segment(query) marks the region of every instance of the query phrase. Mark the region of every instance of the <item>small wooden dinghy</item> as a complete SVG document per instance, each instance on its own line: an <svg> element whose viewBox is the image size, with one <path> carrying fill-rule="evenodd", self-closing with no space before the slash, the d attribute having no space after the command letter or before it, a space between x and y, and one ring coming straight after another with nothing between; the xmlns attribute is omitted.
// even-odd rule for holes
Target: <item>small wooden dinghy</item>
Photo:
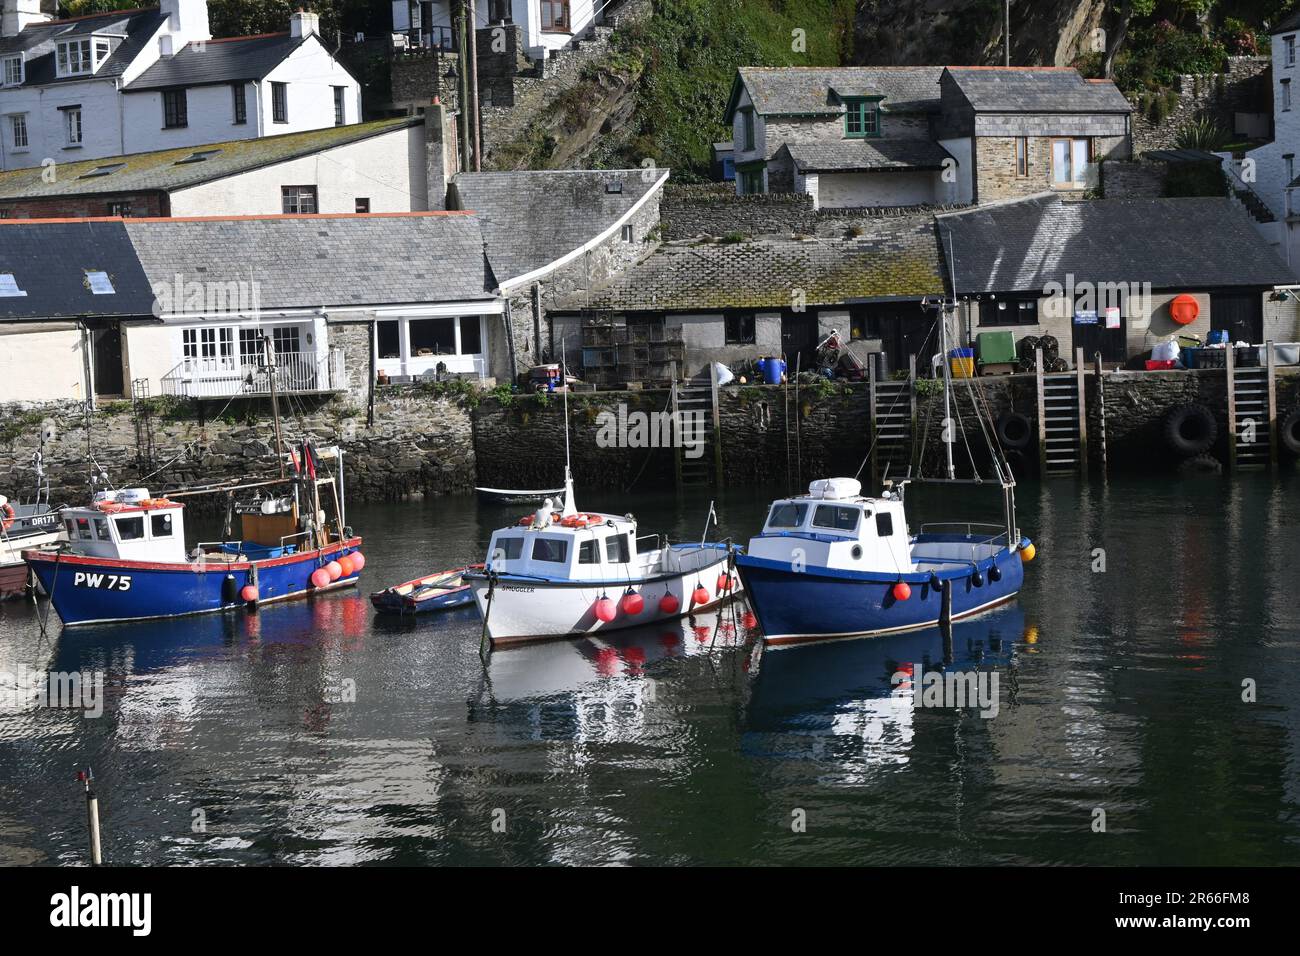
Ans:
<svg viewBox="0 0 1300 956"><path fill-rule="evenodd" d="M475 487L477 491L485 502L496 504L504 504L535 503L547 497L554 497L563 493L565 488L528 490L516 489L504 489L484 487Z"/></svg>
<svg viewBox="0 0 1300 956"><path fill-rule="evenodd" d="M483 570L484 565L476 564L460 568L437 573L374 592L370 595L373 606L381 613L414 614L457 607L472 603L474 598L470 585L463 579L464 573Z"/></svg>

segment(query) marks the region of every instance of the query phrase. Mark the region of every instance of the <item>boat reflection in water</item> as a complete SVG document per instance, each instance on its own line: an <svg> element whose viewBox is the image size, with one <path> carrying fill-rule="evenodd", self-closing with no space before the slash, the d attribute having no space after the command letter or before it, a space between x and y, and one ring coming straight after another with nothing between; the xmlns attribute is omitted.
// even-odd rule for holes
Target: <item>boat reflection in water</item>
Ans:
<svg viewBox="0 0 1300 956"><path fill-rule="evenodd" d="M850 773L839 782L852 783L853 770L868 765L905 764L909 758L921 688L926 674L968 675L973 672L998 673L996 706L1000 709L1014 705L1014 671L1026 634L1037 634L1027 628L1020 605L1009 605L952 625L949 639L938 627L895 635L841 640L767 652L762 657L747 710L745 750L755 756L827 760ZM962 714L979 714L973 698Z"/></svg>
<svg viewBox="0 0 1300 956"><path fill-rule="evenodd" d="M657 624L577 637L570 641L540 643L492 655L482 687L470 703L470 721L493 722L523 730L530 739L636 740L646 725L647 707L658 699L657 678L676 679L671 664L721 651L747 662L758 638L756 622L741 598L732 604Z"/></svg>
<svg viewBox="0 0 1300 956"><path fill-rule="evenodd" d="M240 610L230 614L193 616L180 621L153 620L103 625L93 629L65 629L60 633L50 670L63 671L103 670L111 676L125 677L164 671L207 658L228 656L232 650L265 658L295 652L295 648L314 654L324 650L361 651L370 621L370 607L363 594L326 594L308 600L265 606L255 611Z"/></svg>

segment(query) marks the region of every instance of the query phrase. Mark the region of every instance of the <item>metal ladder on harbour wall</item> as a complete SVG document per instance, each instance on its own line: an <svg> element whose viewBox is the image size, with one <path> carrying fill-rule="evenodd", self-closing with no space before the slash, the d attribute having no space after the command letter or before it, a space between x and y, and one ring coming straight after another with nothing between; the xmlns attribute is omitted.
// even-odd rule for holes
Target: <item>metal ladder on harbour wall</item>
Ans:
<svg viewBox="0 0 1300 956"><path fill-rule="evenodd" d="M1040 472L1044 477L1087 473L1086 406L1082 349L1076 349L1074 372L1044 373L1042 349L1035 349L1035 360L1038 412Z"/></svg>
<svg viewBox="0 0 1300 956"><path fill-rule="evenodd" d="M677 438L674 449L677 484L679 488L715 484L720 487L723 482L721 445L719 433L719 413L716 369L709 365L709 383L678 384L674 375L671 399L674 426ZM688 447L701 447L701 453L691 458L685 454Z"/></svg>
<svg viewBox="0 0 1300 956"><path fill-rule="evenodd" d="M1259 366L1236 366L1234 347L1228 345L1225 356L1229 464L1233 470L1271 467L1277 462L1275 357L1272 342L1265 344L1266 362Z"/></svg>
<svg viewBox="0 0 1300 956"><path fill-rule="evenodd" d="M878 373L876 358L873 354L868 363L869 400L873 435L871 461L872 466L873 486L877 487L885 477L898 478L906 476L917 452L914 441L916 419L915 356L909 356L909 376L905 379L881 379Z"/></svg>

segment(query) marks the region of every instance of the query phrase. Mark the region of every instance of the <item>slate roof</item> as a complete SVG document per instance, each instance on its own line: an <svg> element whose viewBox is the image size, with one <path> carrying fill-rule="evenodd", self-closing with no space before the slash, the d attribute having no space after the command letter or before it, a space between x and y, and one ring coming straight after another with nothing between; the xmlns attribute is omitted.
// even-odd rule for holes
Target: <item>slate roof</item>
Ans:
<svg viewBox="0 0 1300 956"><path fill-rule="evenodd" d="M29 25L16 36L0 38L0 56L21 52L25 60L25 86L39 86L53 83L76 82L119 76L165 23L165 17L155 8L105 13ZM87 37L95 32L124 37L96 73L63 78L56 77L55 50L58 40Z"/></svg>
<svg viewBox="0 0 1300 956"><path fill-rule="evenodd" d="M1300 29L1300 8L1282 18L1270 31L1270 35L1275 35Z"/></svg>
<svg viewBox="0 0 1300 956"><path fill-rule="evenodd" d="M1251 286L1256 287L1295 283L1295 278L1256 231L1247 216L1226 197L1074 201L1057 198L1037 198L937 216L936 221L943 247L953 247L956 293L1039 291L1049 282L1065 283L1067 274L1079 282L1149 282L1155 290Z"/></svg>
<svg viewBox="0 0 1300 956"><path fill-rule="evenodd" d="M152 318L153 292L133 250L123 222L92 221L36 223L16 220L0 222L0 275L11 273L18 288L27 294L22 296L0 295L0 322L77 318L83 316L138 317ZM112 294L93 294L86 280L86 270L106 271L116 292Z"/></svg>
<svg viewBox="0 0 1300 956"><path fill-rule="evenodd" d="M41 166L0 172L0 200L45 197L95 195L156 190L171 191L230 176L397 130L423 122L418 119L399 118L274 136L63 163L59 164L57 180L46 183ZM182 162L198 153L208 153L213 150L219 151L200 162ZM91 175L95 170L118 165L123 167L105 175Z"/></svg>
<svg viewBox="0 0 1300 956"><path fill-rule="evenodd" d="M885 219L870 225L868 234L855 239L824 240L765 239L735 243L677 242L663 245L611 281L587 295L575 295L560 304L561 309L605 308L630 311L706 311L728 309L786 309L792 305L794 290L802 290L808 307L837 305L853 301L943 294L944 286L941 261L931 216Z"/></svg>
<svg viewBox="0 0 1300 956"><path fill-rule="evenodd" d="M456 175L448 205L476 212L481 221L494 272L502 284L542 268L592 240L624 218L641 198L660 187L668 169L637 170L562 170L464 173Z"/></svg>
<svg viewBox="0 0 1300 956"><path fill-rule="evenodd" d="M732 121L740 84L747 89L756 111L762 115L834 115L843 112L842 100L832 91L839 90L844 95L877 95L883 97L882 106L886 112L937 112L939 108L939 79L944 69L941 65L911 67L743 67L738 72L727 111L726 122Z"/></svg>
<svg viewBox="0 0 1300 956"><path fill-rule="evenodd" d="M885 137L878 139L851 139L806 143L785 143L778 152L787 151L799 172L829 172L927 170L941 169L949 154L942 146L930 140L912 139L892 139Z"/></svg>
<svg viewBox="0 0 1300 956"><path fill-rule="evenodd" d="M976 112L1013 113L1127 113L1133 109L1112 81L1094 81L1085 79L1074 68L1056 67L1031 68L1015 67L948 67L947 71Z"/></svg>
<svg viewBox="0 0 1300 956"><path fill-rule="evenodd" d="M210 40L200 44L189 42L170 58L160 59L125 87L127 93L181 86L197 86L263 79L309 38L293 37L286 32L273 34Z"/></svg>
<svg viewBox="0 0 1300 956"><path fill-rule="evenodd" d="M256 281L262 309L489 300L496 283L486 262L478 219L468 214L392 214L387 215L291 216L220 219L170 219L126 220L124 225L150 283L174 286L176 273L188 281Z"/></svg>

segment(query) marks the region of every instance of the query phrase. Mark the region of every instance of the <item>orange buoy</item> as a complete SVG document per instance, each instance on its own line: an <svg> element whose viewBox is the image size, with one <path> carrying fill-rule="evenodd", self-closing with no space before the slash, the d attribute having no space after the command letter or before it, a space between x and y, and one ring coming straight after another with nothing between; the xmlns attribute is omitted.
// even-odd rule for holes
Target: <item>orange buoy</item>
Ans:
<svg viewBox="0 0 1300 956"><path fill-rule="evenodd" d="M715 590L720 594L727 592L731 589L731 579L729 573L725 572L719 574Z"/></svg>
<svg viewBox="0 0 1300 956"><path fill-rule="evenodd" d="M247 584L241 589L240 593L241 599L248 603L253 603L257 601L259 597L258 589L255 585Z"/></svg>
<svg viewBox="0 0 1300 956"><path fill-rule="evenodd" d="M661 612L665 614L672 615L676 614L680 609L680 603L677 597L670 592L664 594L661 598L658 605Z"/></svg>
<svg viewBox="0 0 1300 956"><path fill-rule="evenodd" d="M892 587L892 593L895 600L901 601L905 601L909 599L911 595L911 587L904 581L899 581Z"/></svg>
<svg viewBox="0 0 1300 956"><path fill-rule="evenodd" d="M642 596L629 588L621 598L620 605L624 613L630 616L634 616L642 613L644 606L644 600Z"/></svg>
<svg viewBox="0 0 1300 956"><path fill-rule="evenodd" d="M1187 325L1195 321L1199 314L1199 305L1195 297L1189 294L1179 294L1169 304L1170 317L1179 325Z"/></svg>
<svg viewBox="0 0 1300 956"><path fill-rule="evenodd" d="M709 595L706 589L701 584L693 591L692 598L693 605L702 605L708 603L709 599Z"/></svg>
<svg viewBox="0 0 1300 956"><path fill-rule="evenodd" d="M595 616L601 621L607 623L612 622L615 618L617 613L614 601L606 596L603 596L595 602L594 609Z"/></svg>
<svg viewBox="0 0 1300 956"><path fill-rule="evenodd" d="M350 576L353 572L353 565L351 556L346 554L339 557L337 561L340 566L342 572L341 576L344 577Z"/></svg>
<svg viewBox="0 0 1300 956"><path fill-rule="evenodd" d="M316 569L312 574L310 579L312 584L318 588L325 588L331 581L329 573L324 567Z"/></svg>

